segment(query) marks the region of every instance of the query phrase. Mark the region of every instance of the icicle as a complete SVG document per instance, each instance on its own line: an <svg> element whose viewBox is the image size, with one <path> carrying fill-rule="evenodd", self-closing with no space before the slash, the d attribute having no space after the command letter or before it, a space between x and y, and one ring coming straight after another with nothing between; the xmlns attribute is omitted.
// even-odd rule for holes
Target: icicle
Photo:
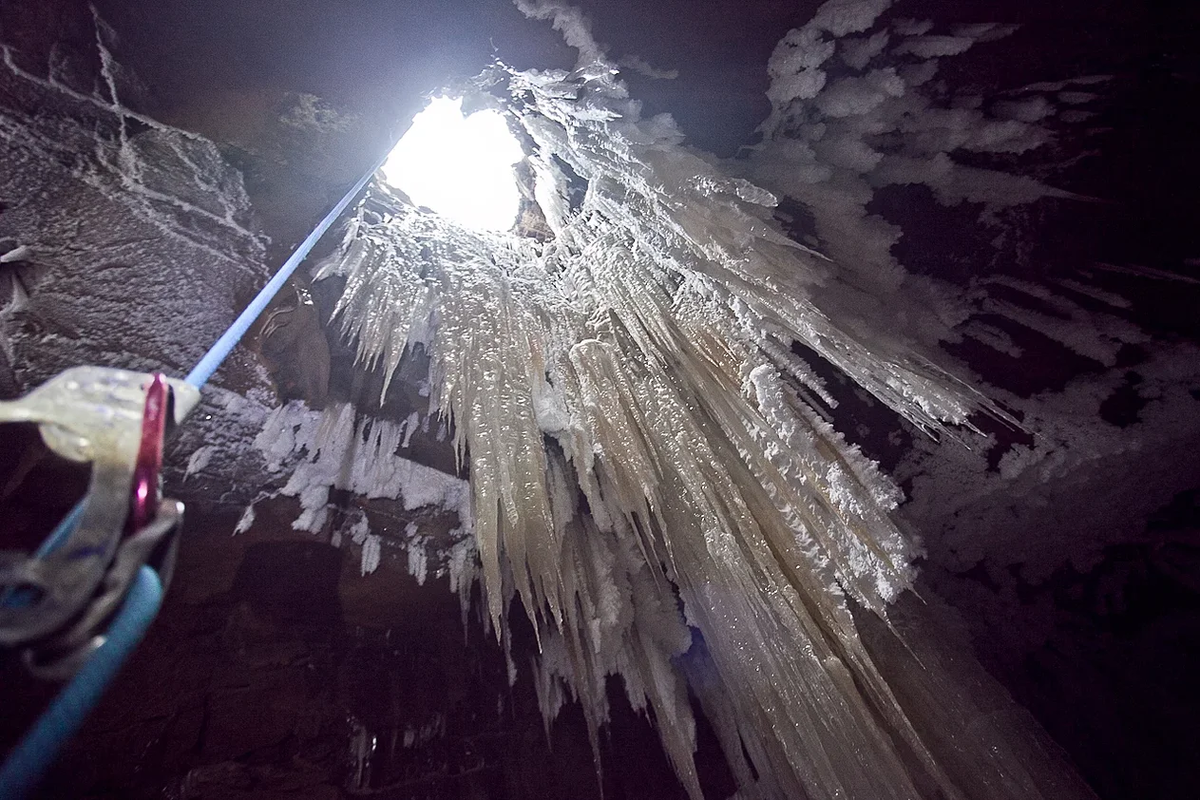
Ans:
<svg viewBox="0 0 1200 800"><path fill-rule="evenodd" d="M865 74L828 80L838 37L868 31L889 0L830 0L809 26L789 34L772 59L774 113L751 175L807 159L810 171L768 187L729 174L688 148L668 116L644 121L578 18L549 3L525 6L570 28L584 59L575 73L496 71L512 119L534 143L535 192L555 236L546 244L512 234L474 232L407 205L379 185L317 277L347 280L335 316L363 364L383 370L386 383L418 343L430 358L429 405L453 428L458 458L469 458L470 484L415 474L416 466L396 456L418 422L354 421L353 411L334 406L317 415L289 406L271 416L258 443L272 466L305 447L285 488L318 515L332 487L412 502L415 494L458 509L472 538L452 549L447 569L466 616L477 573L487 614L516 678L505 613L517 597L533 622L540 649L532 668L546 728L569 697L580 701L594 748L608 715L605 677L621 674L633 708L653 710L666 751L691 798L700 799L689 686L705 706L743 790L754 796L913 798L929 786L953 799L965 789L950 778L860 641L850 599L886 622L887 605L911 585L915 548L890 520L900 492L806 401L837 405L811 367L789 350L798 341L920 428L934 435L992 405L938 368L929 355L965 316L953 296L907 275L887 253L899 232L864 214L871 188L852 170L923 180L960 199L972 191L932 152L910 161L869 147L866 122L927 109L912 79L889 67L870 68L890 44L920 57L960 49L991 33L982 28L931 36L917 23L857 39L839 60ZM789 239L768 216L780 193L826 201L819 234L843 233L837 262ZM1002 150L1037 145L1038 132L1019 119L995 120L930 111L967 148ZM1045 195L1040 184L998 181L993 196ZM420 580L426 571L424 542L409 535L408 568ZM921 288L922 302L901 307L894 294L901 285ZM571 208L567 172L587 184L581 200ZM828 119L810 126L802 100ZM836 185L805 191L837 174Z"/></svg>
<svg viewBox="0 0 1200 800"><path fill-rule="evenodd" d="M256 517L254 505L252 503L245 508L234 529L233 534L239 534L244 533L249 530L253 525Z"/></svg>

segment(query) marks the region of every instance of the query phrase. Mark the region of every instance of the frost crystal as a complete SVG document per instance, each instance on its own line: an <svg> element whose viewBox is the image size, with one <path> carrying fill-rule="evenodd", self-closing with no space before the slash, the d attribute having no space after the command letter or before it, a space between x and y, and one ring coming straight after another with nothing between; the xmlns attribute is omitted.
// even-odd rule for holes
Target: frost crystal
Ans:
<svg viewBox="0 0 1200 800"><path fill-rule="evenodd" d="M406 443L405 428L411 429L411 419L400 423L358 416L353 406L346 404L333 405L321 412L313 411L298 401L273 410L254 443L266 460L269 470L278 471L291 456L291 476L279 494L300 498L303 513L292 526L299 530L319 531L326 521L330 489L344 489L366 497L401 499L406 510L433 505L456 511L465 520L470 520L469 501L465 481L395 454Z"/></svg>

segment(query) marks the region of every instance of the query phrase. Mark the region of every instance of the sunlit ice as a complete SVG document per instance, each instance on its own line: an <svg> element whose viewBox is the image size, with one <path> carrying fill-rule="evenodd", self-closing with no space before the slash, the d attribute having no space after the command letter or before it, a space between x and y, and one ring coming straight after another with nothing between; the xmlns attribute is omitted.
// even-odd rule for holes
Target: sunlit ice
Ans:
<svg viewBox="0 0 1200 800"><path fill-rule="evenodd" d="M411 126L392 151L382 169L387 183L406 193L413 202L471 229L501 231L512 228L519 209L520 195L512 166L524 156L520 145L497 110L482 110L464 117L461 98L435 97L414 119Z"/></svg>

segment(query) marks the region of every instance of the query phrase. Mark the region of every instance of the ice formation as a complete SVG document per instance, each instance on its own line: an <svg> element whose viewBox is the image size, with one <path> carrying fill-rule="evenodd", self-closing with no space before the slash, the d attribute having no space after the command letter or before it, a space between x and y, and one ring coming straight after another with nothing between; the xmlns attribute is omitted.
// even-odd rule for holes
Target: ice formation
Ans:
<svg viewBox="0 0 1200 800"><path fill-rule="evenodd" d="M302 510L292 526L299 530L330 533L331 543L340 546L346 538L360 549L362 576L377 570L384 553L385 538L372 530L368 518L360 509L334 524L330 492L345 489L365 498L397 499L407 512L432 506L454 512L462 522L449 538L454 543L438 571L448 571L452 590L458 593L464 605L464 615L470 598L473 550L469 534L473 527L468 482L395 454L405 446L420 423L416 412L399 423L359 414L351 404L335 404L321 411L311 410L302 402L294 401L270 412L253 442L270 473L287 473L286 483L276 490L263 493L256 501L278 496L296 497ZM423 585L430 570L427 538L413 521L404 531L410 573ZM234 532L247 532L255 520L254 503L248 505Z"/></svg>
<svg viewBox="0 0 1200 800"><path fill-rule="evenodd" d="M700 798L691 693L712 720L743 797L863 798L1076 796L1074 786L1047 784L1047 765L1018 760L998 723L962 699L953 711L985 746L971 749L930 730L931 713L890 687L860 637L852 606L887 620L888 605L910 586L916 545L891 520L899 490L829 424L832 397L792 344L814 352L917 427L935 435L992 406L934 364L934 345L968 316L961 298L906 274L888 253L899 232L864 212L873 185L925 182L947 203L977 197L1008 204L1054 193L1035 181L957 166L946 154L958 148L1014 153L1041 143L1037 108L1012 108L1002 121L969 109L935 109L918 91L943 57L999 32L980 25L941 35L912 20L870 33L890 0L830 0L809 25L789 33L771 60L773 113L741 176L687 148L669 115L644 120L576 10L550 3L518 2L525 13L553 21L582 56L575 71L520 72L498 65L472 90L506 116L526 144L535 197L551 235L474 231L416 208L377 183L315 278L346 281L334 316L366 365L392 377L405 355L420 348L429 358L430 411L452 421L457 452L470 468L469 494L426 492L431 501L460 508L473 536L489 620L507 646L507 620L518 598L539 639L534 679L547 725L570 696L581 702L594 746L607 716L606 676L620 674L633 708L652 712L665 748L691 798ZM395 454L404 425L364 418L348 405L314 413L288 405L270 420L258 445L275 465L307 443L284 491L302 500L301 529L321 526L332 486L412 502L413 478ZM788 238L771 216L782 192L812 207L824 255ZM932 666L908 677L929 698L944 679ZM462 593L472 552L452 553L451 582ZM410 536L409 569L426 575L424 543ZM895 129L908 145L881 150L874 137ZM379 549L363 541L363 572L378 564ZM978 330L1003 346L1003 334Z"/></svg>
<svg viewBox="0 0 1200 800"><path fill-rule="evenodd" d="M328 498L330 489L345 489L365 497L400 499L407 510L432 505L457 511L464 520L470 520L466 483L460 479L394 454L406 436L407 421L400 423L360 416L350 404L336 404L322 411L312 411L297 400L272 411L254 443L266 459L268 471L278 472L287 461L291 469L290 476L280 494L299 498L303 512L293 527L314 532L321 529L328 511ZM295 453L304 453L297 459L291 458Z"/></svg>

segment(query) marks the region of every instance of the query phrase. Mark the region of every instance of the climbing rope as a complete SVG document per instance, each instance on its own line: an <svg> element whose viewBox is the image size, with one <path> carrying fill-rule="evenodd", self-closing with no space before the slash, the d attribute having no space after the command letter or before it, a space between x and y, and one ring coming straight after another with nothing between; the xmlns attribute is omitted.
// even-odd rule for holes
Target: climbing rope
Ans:
<svg viewBox="0 0 1200 800"><path fill-rule="evenodd" d="M337 218L361 191L386 160L386 154L367 172L356 183L315 227L271 279L185 378L185 382L200 389L236 345L254 322Z"/></svg>
<svg viewBox="0 0 1200 800"><path fill-rule="evenodd" d="M141 430L132 479L134 497L118 497L129 535L114 553L88 545L74 548L70 555L82 552L84 565L100 559L103 574L86 584L89 604L79 622L72 621L66 634L54 630L55 656L62 654L43 675L55 676L68 669L71 678L0 766L0 800L20 800L36 787L67 740L76 733L158 613L173 563L183 504L164 499L156 509L149 498L156 494L169 382L178 406L180 393L196 395L184 410L175 409L180 421L198 398L198 393L305 258L386 161L386 154L371 167L321 220L180 384L157 375L150 381L142 411ZM66 546L89 521L89 504L101 505L97 484L95 474L87 497L74 507L23 565L23 575L37 575L37 566ZM59 588L36 586L33 581L8 578L0 595L0 610L20 620L22 612ZM22 400L43 394L56 382L72 393L93 386L88 382L145 377L94 368L77 368L61 375ZM31 414L22 409L7 415L5 419L50 422L53 416ZM67 608L51 619L72 616L77 609ZM113 373L96 378L86 371ZM29 657L25 662L38 674ZM27 583L43 591L33 593ZM106 629L97 628L111 618ZM113 531L101 531L111 539Z"/></svg>

